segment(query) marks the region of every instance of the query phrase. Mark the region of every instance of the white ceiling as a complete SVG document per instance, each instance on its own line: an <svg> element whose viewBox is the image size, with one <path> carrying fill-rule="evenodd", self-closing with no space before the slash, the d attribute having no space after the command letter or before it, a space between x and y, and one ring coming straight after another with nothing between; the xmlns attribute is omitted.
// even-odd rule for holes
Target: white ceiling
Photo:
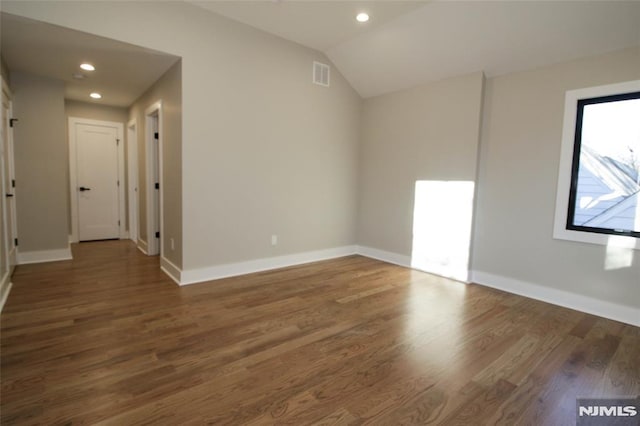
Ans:
<svg viewBox="0 0 640 426"><path fill-rule="evenodd" d="M378 1L295 0L229 1L207 0L184 0L193 4L235 20L317 50L324 51L381 25L401 15L424 5L425 1L408 1L394 0ZM364 25L355 21L355 17L360 11L370 14L370 21Z"/></svg>
<svg viewBox="0 0 640 426"><path fill-rule="evenodd" d="M456 75L480 71L492 76L620 49L640 45L640 1L432 1L316 1L310 0L228 1L182 0L325 53L362 97L369 97ZM106 94L100 102L105 105L128 106L180 58L174 56L79 32L2 13L1 38L2 55L11 69L65 80L68 99L90 101L87 94L95 89ZM70 77L85 60L92 61L99 69L82 82ZM355 22L356 13L363 10L372 15L369 24Z"/></svg>
<svg viewBox="0 0 640 426"><path fill-rule="evenodd" d="M87 102L94 102L109 106L128 107L180 58L175 56L40 22L2 13L1 18L1 46L2 55L11 71L19 71L65 81L65 98ZM83 73L87 78L83 80L74 79L71 75L80 71L79 64L86 61L96 66L96 71ZM94 91L102 93L104 97L99 101L94 101L87 95Z"/></svg>
<svg viewBox="0 0 640 426"><path fill-rule="evenodd" d="M492 76L620 49L640 44L640 1L444 1L432 2L364 1L360 2L326 1L208 1L186 0L191 3L290 40L325 52L339 70L363 97L369 97L456 75L480 71ZM371 14L371 21L365 25L355 22L355 13L363 9Z"/></svg>

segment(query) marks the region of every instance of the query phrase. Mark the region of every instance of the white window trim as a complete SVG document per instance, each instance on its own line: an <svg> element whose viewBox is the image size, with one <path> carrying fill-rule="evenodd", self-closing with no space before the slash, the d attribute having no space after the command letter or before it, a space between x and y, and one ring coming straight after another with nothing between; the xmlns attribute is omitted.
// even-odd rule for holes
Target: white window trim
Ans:
<svg viewBox="0 0 640 426"><path fill-rule="evenodd" d="M566 229L571 177L577 108L577 100L640 91L640 80L567 91L565 99L564 121L560 157L553 238L558 239L609 246L615 246L640 250L640 238L627 236L611 235L582 231L570 230Z"/></svg>

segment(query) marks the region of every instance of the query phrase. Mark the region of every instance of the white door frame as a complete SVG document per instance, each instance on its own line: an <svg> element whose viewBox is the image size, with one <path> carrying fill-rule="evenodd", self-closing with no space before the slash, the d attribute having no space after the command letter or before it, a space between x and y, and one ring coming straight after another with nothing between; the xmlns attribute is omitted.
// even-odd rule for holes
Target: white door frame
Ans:
<svg viewBox="0 0 640 426"><path fill-rule="evenodd" d="M7 264L9 270L9 274L12 274L17 262L17 254L18 248L14 241L17 237L17 216L16 205L17 201L16 194L16 188L12 186L12 181L4 182L3 186L5 193L9 193L13 194L13 203L11 203L11 211L4 211L5 222L3 225L5 229L6 241ZM6 134L8 139L7 144L8 149L4 154L5 161L4 163L9 170L10 179L15 179L14 153L13 138L13 129L9 125L6 130ZM12 92L3 77L2 82L2 97L7 99L9 107L8 118L12 118L13 110ZM10 215L12 218L11 229L8 229L6 217ZM3 126L8 123L2 123ZM5 207L8 203L4 203Z"/></svg>
<svg viewBox="0 0 640 426"><path fill-rule="evenodd" d="M127 238L124 224L125 212L125 181L123 123L96 120L74 117L69 117L68 121L69 143L70 192L71 198L71 222L72 226L70 238L70 242L79 242L79 236L78 230L79 224L77 189L77 151L76 146L77 142L76 137L75 127L80 124L110 127L114 127L117 129L118 169L118 175L119 183L118 188L119 210L119 239Z"/></svg>
<svg viewBox="0 0 640 426"><path fill-rule="evenodd" d="M146 173L147 241L147 254L163 256L164 252L163 194L164 187L163 182L163 126L162 101L159 100L148 107L145 111L145 129ZM158 160L156 164L153 158L153 147L154 141L153 118L157 116L157 126L159 135L158 142ZM157 168L159 188L158 197L159 213L158 211L159 225L156 220L154 197L155 186L154 173ZM160 229L160 239L155 239L155 229Z"/></svg>
<svg viewBox="0 0 640 426"><path fill-rule="evenodd" d="M128 179L128 208L129 238L137 244L139 236L138 227L139 202L138 189L138 152L137 129L137 119L132 119L127 123L127 127Z"/></svg>

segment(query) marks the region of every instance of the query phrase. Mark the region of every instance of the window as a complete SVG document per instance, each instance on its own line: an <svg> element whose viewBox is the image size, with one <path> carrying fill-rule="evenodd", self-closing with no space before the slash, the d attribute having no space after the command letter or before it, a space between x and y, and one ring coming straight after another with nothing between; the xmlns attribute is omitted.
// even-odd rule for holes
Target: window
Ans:
<svg viewBox="0 0 640 426"><path fill-rule="evenodd" d="M578 100L577 112L572 164L572 172L567 224L568 229L611 234L640 236L640 159L640 92Z"/></svg>
<svg viewBox="0 0 640 426"><path fill-rule="evenodd" d="M566 94L565 115L554 230L554 237L564 239L610 245L612 236L622 237L625 245L640 249L640 154L640 81L570 91Z"/></svg>

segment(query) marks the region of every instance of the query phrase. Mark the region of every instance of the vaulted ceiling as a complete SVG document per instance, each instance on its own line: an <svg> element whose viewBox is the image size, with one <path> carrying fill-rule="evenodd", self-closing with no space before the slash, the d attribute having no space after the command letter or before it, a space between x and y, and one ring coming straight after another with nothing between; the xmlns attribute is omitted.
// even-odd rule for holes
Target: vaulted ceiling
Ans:
<svg viewBox="0 0 640 426"><path fill-rule="evenodd" d="M325 53L362 97L370 97L457 75L480 71L492 76L640 45L640 1L403 1L389 0L367 1L322 1L304 0L236 1L181 0L188 3ZM55 77L67 82L67 98L86 100L88 91L97 89L110 92L111 99L102 99L103 104L126 106L176 61L177 57L71 30L8 15L2 13L2 54L11 69ZM100 73L88 74L85 80L75 80L71 76L87 51L105 63ZM372 19L364 24L356 22L355 14L367 11Z"/></svg>
<svg viewBox="0 0 640 426"><path fill-rule="evenodd" d="M323 51L363 97L369 97L456 75L480 71L492 76L620 49L640 44L640 2L636 1L399 1L218 1L186 0L193 4L306 46ZM371 17L369 23L361 24L354 19L358 11L367 11Z"/></svg>

